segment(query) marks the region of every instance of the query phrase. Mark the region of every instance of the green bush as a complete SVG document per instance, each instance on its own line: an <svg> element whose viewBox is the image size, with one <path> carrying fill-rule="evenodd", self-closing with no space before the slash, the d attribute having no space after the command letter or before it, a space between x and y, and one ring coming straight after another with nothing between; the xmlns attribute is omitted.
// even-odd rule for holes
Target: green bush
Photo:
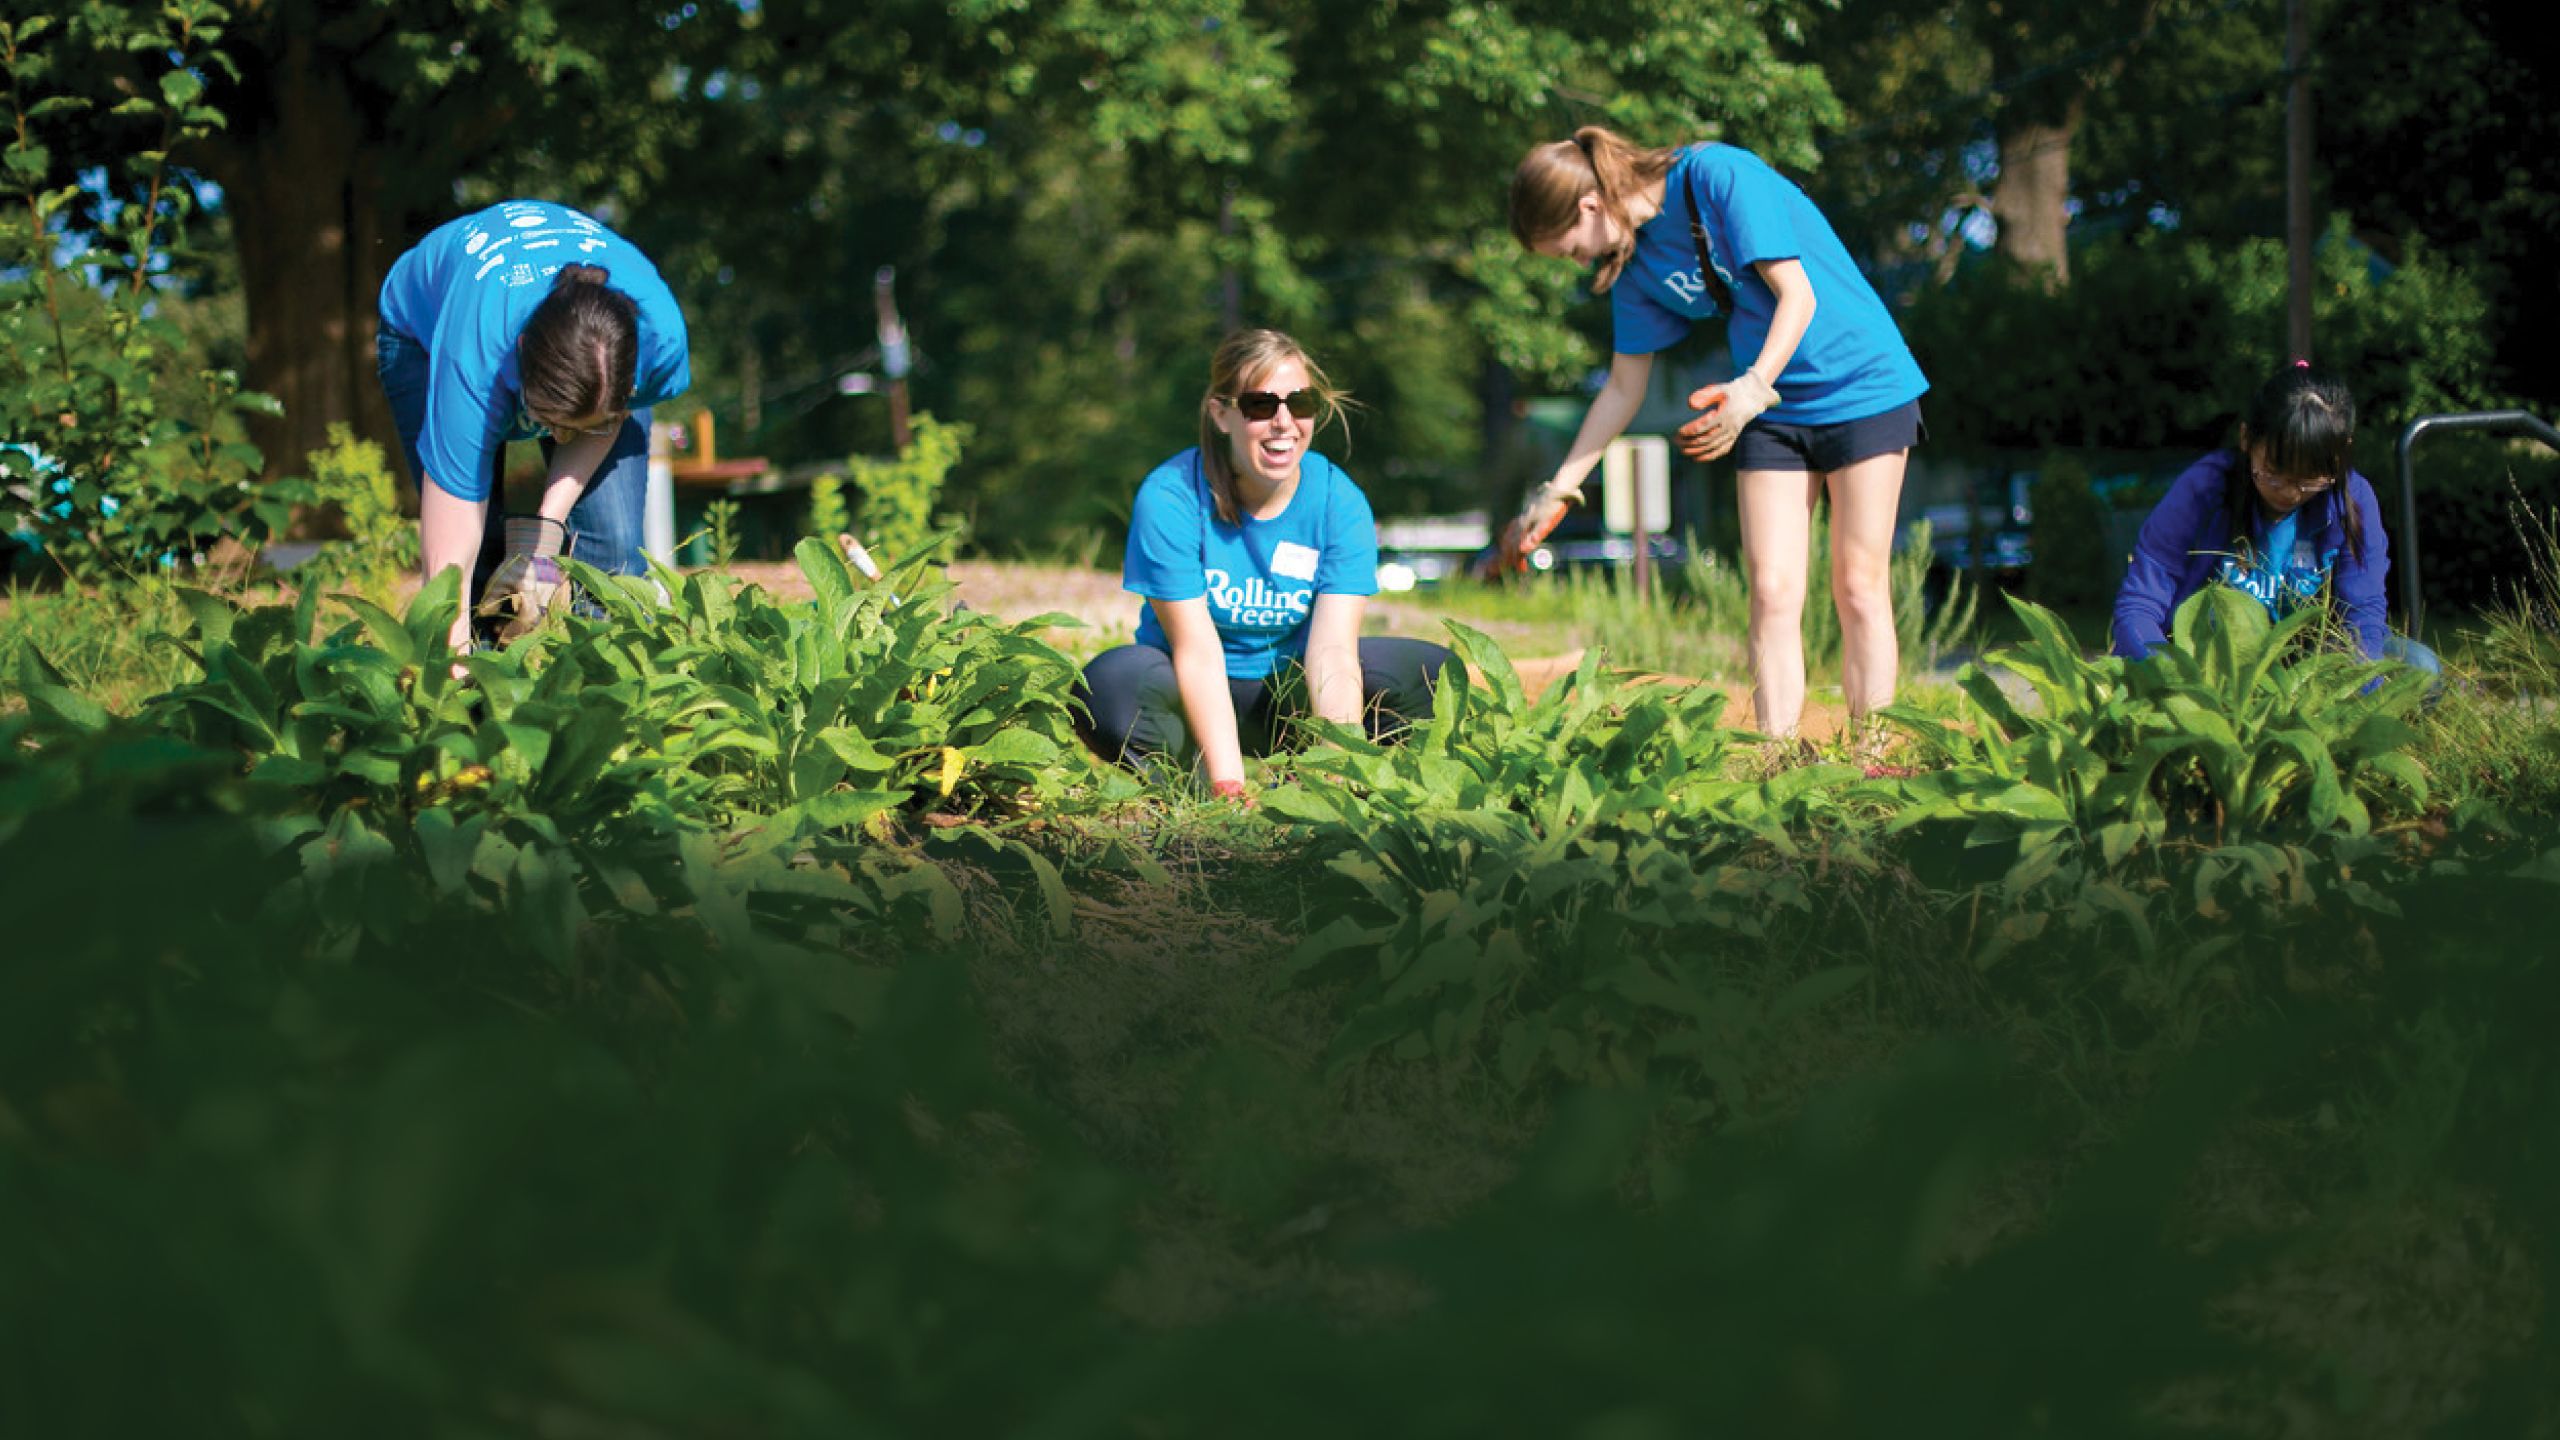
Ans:
<svg viewBox="0 0 2560 1440"><path fill-rule="evenodd" d="M850 510L844 496L845 479L833 473L818 475L812 482L805 529L805 534L833 543L839 535L848 532L851 526Z"/></svg>
<svg viewBox="0 0 2560 1440"><path fill-rule="evenodd" d="M2040 604L2050 608L2075 611L2106 604L2111 597L2118 567L2109 555L2109 519L2107 509L2095 493L2087 466L2067 453L2055 453L2044 460L2033 488L2032 562L2027 581L2028 594Z"/></svg>
<svg viewBox="0 0 2560 1440"><path fill-rule="evenodd" d="M2407 535L2395 469L2369 472L2383 504L2395 567L2404 565L2413 548L2421 563L2422 598L2427 607L2478 614L2496 610L2530 580L2537 560L2535 538L2527 516L2547 514L2560 503L2560 458L2536 444L2480 435L2435 435L2422 440L2412 451L2418 534ZM2393 603L2397 607L2399 575L2393 575Z"/></svg>
<svg viewBox="0 0 2560 1440"><path fill-rule="evenodd" d="M973 432L968 424L942 424L926 413L914 417L910 444L891 460L857 455L847 460L848 477L863 496L861 515L864 542L884 566L898 564L929 549L937 530L944 527L934 513L945 483Z"/></svg>
<svg viewBox="0 0 2560 1440"><path fill-rule="evenodd" d="M1903 328L1933 384L1929 404L1932 435L1957 449L2157 448L2219 444L2253 390L2285 358L2287 262L2281 241L2257 238L2226 246L2153 230L2130 239L2090 243L2075 251L2071 286L2051 295L1994 261L1967 268L1947 287L1920 292L1902 315ZM2473 280L2417 245L2387 275L2336 216L2317 250L2314 316L2318 361L2345 377L2360 401L2360 463L2369 475L2386 473L2397 429L2419 413L2478 408L2489 400L2486 303Z"/></svg>
<svg viewBox="0 0 2560 1440"><path fill-rule="evenodd" d="M210 367L172 388L161 373L168 358L187 349L184 338L153 303L167 272L185 267L184 225L193 209L192 192L168 173L167 151L211 135L223 118L201 102L203 72L228 68L216 8L198 3L166 6L148 26L127 36L56 30L45 16L0 26L0 72L5 72L11 133L0 184L0 361L0 482L18 505L18 538L75 582L195 562L226 536L253 551L286 524L305 487L257 482L264 458L241 439L241 412L275 413L274 400L242 390L235 372ZM113 117L142 117L159 142L107 177L116 200L91 227L78 222L83 187L58 183L41 123L95 109L89 98L49 90L58 62L90 57L54 53L85 36L149 59L158 81L116 107Z"/></svg>
<svg viewBox="0 0 2560 1440"><path fill-rule="evenodd" d="M395 580L419 568L419 535L416 523L401 514L398 483L379 444L356 437L349 425L334 422L328 429L329 446L308 456L314 501L338 508L347 532L343 545L323 549L309 564L311 579L326 586L353 588L377 599L384 598Z"/></svg>

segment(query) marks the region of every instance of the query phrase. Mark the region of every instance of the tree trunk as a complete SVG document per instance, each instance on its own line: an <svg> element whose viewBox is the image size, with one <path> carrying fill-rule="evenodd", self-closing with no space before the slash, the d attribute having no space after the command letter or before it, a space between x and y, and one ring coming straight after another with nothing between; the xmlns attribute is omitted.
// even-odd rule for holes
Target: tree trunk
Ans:
<svg viewBox="0 0 2560 1440"><path fill-rule="evenodd" d="M2068 284L2067 205L2070 192L2070 147L2085 110L2085 97L2075 94L2053 114L2002 116L1998 133L2000 171L1990 207L1998 227L1997 251L2040 280L2047 290L2060 290Z"/></svg>
<svg viewBox="0 0 2560 1440"><path fill-rule="evenodd" d="M287 35L283 55L262 89L271 109L250 117L219 146L209 167L228 195L246 303L248 386L282 402L282 418L252 417L251 438L265 453L267 477L307 473L307 454L325 445L329 425L342 422L385 447L396 473L403 470L389 409L376 379L373 348L378 290L390 263L413 237L386 211L380 182L369 163L380 141L339 66L316 57L307 34Z"/></svg>

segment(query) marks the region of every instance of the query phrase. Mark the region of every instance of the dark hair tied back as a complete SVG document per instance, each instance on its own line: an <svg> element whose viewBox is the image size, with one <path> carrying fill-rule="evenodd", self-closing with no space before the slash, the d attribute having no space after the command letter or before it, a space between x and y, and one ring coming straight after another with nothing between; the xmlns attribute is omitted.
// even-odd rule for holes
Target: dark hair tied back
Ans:
<svg viewBox="0 0 2560 1440"><path fill-rule="evenodd" d="M2232 514L2236 536L2245 536L2246 513L2253 492L2246 466L2261 462L2271 474L2291 479L2331 478L2336 482L2323 498L2338 508L2350 549L2361 558L2365 553L2364 529L2349 488L2357 405L2342 378L2297 359L2276 371L2261 385L2240 420L2238 440L2242 466L2232 490Z"/></svg>
<svg viewBox="0 0 2560 1440"><path fill-rule="evenodd" d="M609 273L596 266L570 265L555 275L553 288L527 322L517 341L523 409L538 420L555 421L627 414L635 383L639 307L629 296L608 286Z"/></svg>
<svg viewBox="0 0 2560 1440"><path fill-rule="evenodd" d="M2291 478L2334 477L2343 480L2351 465L2356 416L2355 401L2343 380L2299 360L2276 372L2261 386L2241 421L2242 445L2258 452L2273 473Z"/></svg>

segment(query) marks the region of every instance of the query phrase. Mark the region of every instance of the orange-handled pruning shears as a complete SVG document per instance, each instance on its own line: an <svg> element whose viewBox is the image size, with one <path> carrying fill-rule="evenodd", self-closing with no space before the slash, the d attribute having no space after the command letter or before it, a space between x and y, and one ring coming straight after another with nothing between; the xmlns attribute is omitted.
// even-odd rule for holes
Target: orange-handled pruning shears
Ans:
<svg viewBox="0 0 2560 1440"><path fill-rule="evenodd" d="M1491 569L1494 574L1525 573L1529 567L1529 556L1557 527L1570 509L1569 500L1552 501L1552 509L1541 519L1533 523L1525 512L1508 523L1500 539Z"/></svg>

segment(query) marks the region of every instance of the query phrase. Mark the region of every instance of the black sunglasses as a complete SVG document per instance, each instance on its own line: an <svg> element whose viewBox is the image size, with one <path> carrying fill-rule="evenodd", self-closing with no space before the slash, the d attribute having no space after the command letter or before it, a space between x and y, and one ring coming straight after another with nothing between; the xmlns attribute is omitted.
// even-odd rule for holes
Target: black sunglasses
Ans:
<svg viewBox="0 0 2560 1440"><path fill-rule="evenodd" d="M1266 421L1274 417L1284 403L1295 418L1315 419L1323 410L1323 397L1312 388L1303 388L1283 396L1266 391L1247 391L1234 396L1230 402L1250 421Z"/></svg>

